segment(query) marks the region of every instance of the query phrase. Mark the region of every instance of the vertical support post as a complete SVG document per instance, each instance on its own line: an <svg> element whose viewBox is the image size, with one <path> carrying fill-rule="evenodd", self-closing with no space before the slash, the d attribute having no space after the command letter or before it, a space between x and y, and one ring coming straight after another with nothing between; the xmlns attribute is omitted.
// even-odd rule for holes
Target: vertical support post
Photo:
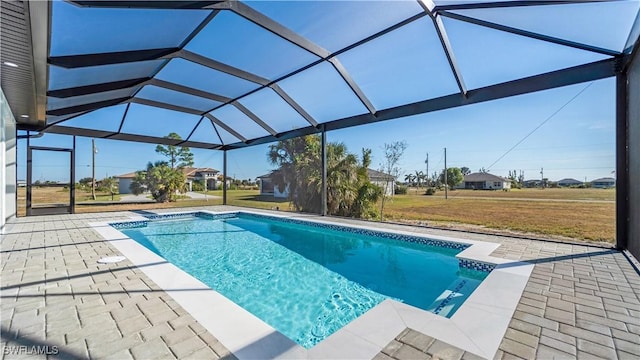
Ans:
<svg viewBox="0 0 640 360"><path fill-rule="evenodd" d="M75 161L76 141L76 137L74 134L73 139L73 143L72 150L70 153L71 160L70 163L70 189L69 187L70 193L70 213L75 215Z"/></svg>
<svg viewBox="0 0 640 360"><path fill-rule="evenodd" d="M446 158L447 160L446 151L446 146L444 149L444 179L445 195L445 199L448 199L448 186L447 169L447 165Z"/></svg>
<svg viewBox="0 0 640 360"><path fill-rule="evenodd" d="M26 143L27 151L27 173L26 196L26 215L31 217L32 197L32 151L30 145L30 131L27 131Z"/></svg>
<svg viewBox="0 0 640 360"><path fill-rule="evenodd" d="M227 150L223 150L223 205L227 205Z"/></svg>
<svg viewBox="0 0 640 360"><path fill-rule="evenodd" d="M327 216L327 159L326 136L326 130L323 124L322 128L321 139L322 178L321 211L321 216Z"/></svg>
<svg viewBox="0 0 640 360"><path fill-rule="evenodd" d="M92 199L96 201L95 187L96 183L95 176L95 158L96 150L95 143L95 139L92 139L92 182L91 189Z"/></svg>
<svg viewBox="0 0 640 360"><path fill-rule="evenodd" d="M629 213L629 180L628 157L628 122L627 109L628 105L627 82L627 73L625 71L616 75L616 248L621 249L626 249L628 245Z"/></svg>

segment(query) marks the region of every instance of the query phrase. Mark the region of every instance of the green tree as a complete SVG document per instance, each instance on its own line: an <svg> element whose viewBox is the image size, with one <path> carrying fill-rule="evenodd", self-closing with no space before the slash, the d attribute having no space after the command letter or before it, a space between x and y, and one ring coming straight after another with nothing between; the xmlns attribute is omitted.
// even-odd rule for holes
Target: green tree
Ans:
<svg viewBox="0 0 640 360"><path fill-rule="evenodd" d="M463 175L464 176L468 175L472 172L471 171L468 167L461 167L460 169Z"/></svg>
<svg viewBox="0 0 640 360"><path fill-rule="evenodd" d="M80 184L86 185L90 185L92 181L92 178L90 177L86 177L81 179L78 181Z"/></svg>
<svg viewBox="0 0 640 360"><path fill-rule="evenodd" d="M155 151L167 157L167 161L158 161L154 163L148 162L146 170L138 171L135 178L130 187L133 193L137 195L146 191L150 192L154 200L160 202L175 201L177 192L186 192L187 188L186 177L182 171L182 168L193 165L193 155L188 147L183 147L172 145L157 145ZM173 132L163 138L175 140L181 140L181 136Z"/></svg>
<svg viewBox="0 0 640 360"><path fill-rule="evenodd" d="M297 210L311 212L321 212L322 179L320 151L321 145L319 136L310 135L281 141L271 146L267 155L271 164L277 166L278 170L273 173L274 184L281 192L288 188L289 199ZM371 161L371 151L363 148L362 163L358 163L358 157L348 152L344 143L327 143L327 209L330 214L342 216L357 217L371 217L371 205L376 202L381 192L379 188L369 182L366 170Z"/></svg>
<svg viewBox="0 0 640 360"><path fill-rule="evenodd" d="M204 180L193 180L192 185L192 190L195 191L204 191L205 189L205 184Z"/></svg>
<svg viewBox="0 0 640 360"><path fill-rule="evenodd" d="M167 157L168 158L167 162L171 169L180 169L186 167L193 166L194 162L192 154L189 147L184 147L172 145L157 145L155 151ZM173 132L163 138L177 140L182 140L180 136L176 133Z"/></svg>
<svg viewBox="0 0 640 360"><path fill-rule="evenodd" d="M164 161L159 161L154 163L148 162L146 170L136 172L136 176L130 187L133 193L137 195L146 191L150 192L154 200L161 202L176 201L175 196L177 192L186 192L186 177L183 172L177 169L172 169L168 163Z"/></svg>
<svg viewBox="0 0 640 360"><path fill-rule="evenodd" d="M461 169L456 167L452 167L447 169L447 174L446 185L450 188L448 189L452 189L463 181L464 177L463 177ZM440 173L439 181L444 184L445 183L444 178L444 170Z"/></svg>

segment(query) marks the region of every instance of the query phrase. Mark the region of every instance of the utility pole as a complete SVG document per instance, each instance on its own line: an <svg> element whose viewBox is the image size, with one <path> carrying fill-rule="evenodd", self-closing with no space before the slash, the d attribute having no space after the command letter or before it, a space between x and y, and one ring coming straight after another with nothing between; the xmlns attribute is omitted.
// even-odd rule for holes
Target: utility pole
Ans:
<svg viewBox="0 0 640 360"><path fill-rule="evenodd" d="M445 199L448 199L448 190L447 171L447 165L446 158L447 160L446 153L446 146L444 149L444 177L445 195Z"/></svg>
<svg viewBox="0 0 640 360"><path fill-rule="evenodd" d="M545 186L544 181L544 177L543 168L541 168L541 173L540 171L541 177L541 188L543 188L544 190Z"/></svg>
<svg viewBox="0 0 640 360"><path fill-rule="evenodd" d="M97 150L95 146L95 139L92 139L92 185L91 189L92 199L96 201L95 187L96 183L95 176L95 155L97 152Z"/></svg>
<svg viewBox="0 0 640 360"><path fill-rule="evenodd" d="M429 155L427 151L426 156L426 161L425 159L426 168L426 174L425 172L426 178L426 184L428 188L429 186L429 170L428 172L429 164Z"/></svg>

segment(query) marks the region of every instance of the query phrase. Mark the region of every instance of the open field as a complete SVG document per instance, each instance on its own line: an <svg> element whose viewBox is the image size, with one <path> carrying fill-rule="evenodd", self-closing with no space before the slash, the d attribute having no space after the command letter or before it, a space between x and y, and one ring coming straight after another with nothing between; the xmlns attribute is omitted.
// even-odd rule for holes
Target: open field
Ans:
<svg viewBox="0 0 640 360"><path fill-rule="evenodd" d="M535 188L524 188L522 189L512 189L508 191L474 190L467 190L465 189L449 191L449 198L465 197L502 198L507 199L530 199L581 200L606 201L615 201L615 189L596 189L550 188L545 189ZM408 195L421 195L425 193L425 188L413 188L409 188ZM444 197L444 191L438 191L433 197Z"/></svg>
<svg viewBox="0 0 640 360"><path fill-rule="evenodd" d="M407 195L397 195L385 204L385 221L404 222L469 230L519 233L552 238L569 238L582 240L615 242L615 189L533 189L513 190L508 192L492 191L456 190L449 192L449 199L445 201L443 192L439 192L434 196L423 195L424 188L416 194L412 188ZM161 209L222 204L222 190L206 192L220 198L201 200L182 199L177 202L167 203L76 205L76 212L80 213L110 211ZM267 209L292 210L287 200L260 197L257 190L228 190L227 203L231 205ZM42 188L34 192L34 203L52 202L65 202L68 198L68 192L60 188ZM25 216L25 188L19 188L19 216ZM90 200L90 193L76 192L78 201ZM100 194L99 201L111 200L107 194Z"/></svg>
<svg viewBox="0 0 640 360"><path fill-rule="evenodd" d="M396 195L385 207L385 219L392 221L422 223L430 225L479 230L483 228L530 233L540 236L565 237L584 240L614 242L615 236L615 202L546 201L542 200L528 201L515 200L505 201L500 199L451 197L447 200L441 197L435 197L408 195Z"/></svg>

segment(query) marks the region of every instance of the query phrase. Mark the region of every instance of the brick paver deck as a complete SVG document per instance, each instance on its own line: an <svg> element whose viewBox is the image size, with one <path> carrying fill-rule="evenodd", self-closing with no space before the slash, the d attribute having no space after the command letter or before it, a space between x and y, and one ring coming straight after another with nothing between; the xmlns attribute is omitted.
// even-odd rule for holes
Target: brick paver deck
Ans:
<svg viewBox="0 0 640 360"><path fill-rule="evenodd" d="M109 213L21 218L12 222L12 227L0 242L1 262L1 325L3 358L12 359L22 355L5 354L20 345L57 347L61 358L146 359L176 358L218 359L234 357L192 317L128 261L111 264L96 264L99 258L120 254L86 224L95 221L126 219L132 212ZM370 226L501 243L492 256L535 262L535 267L495 359L570 358L640 359L640 276L623 253L602 247L511 238L387 224L366 223ZM477 359L475 355L463 351L410 329L405 329L375 359ZM358 221L343 219L331 219L337 222L350 223ZM213 207L209 210L228 210L232 207Z"/></svg>
<svg viewBox="0 0 640 360"><path fill-rule="evenodd" d="M111 213L105 214L19 218L0 244L2 267L1 296L1 311L2 353L4 359L23 358L37 346L52 352L57 349L61 358L78 359L203 359L234 358L229 352L191 316L128 261L111 264L98 264L97 260L103 257L119 255L111 245L104 242L94 230L87 226L87 222L125 218L131 213Z"/></svg>

